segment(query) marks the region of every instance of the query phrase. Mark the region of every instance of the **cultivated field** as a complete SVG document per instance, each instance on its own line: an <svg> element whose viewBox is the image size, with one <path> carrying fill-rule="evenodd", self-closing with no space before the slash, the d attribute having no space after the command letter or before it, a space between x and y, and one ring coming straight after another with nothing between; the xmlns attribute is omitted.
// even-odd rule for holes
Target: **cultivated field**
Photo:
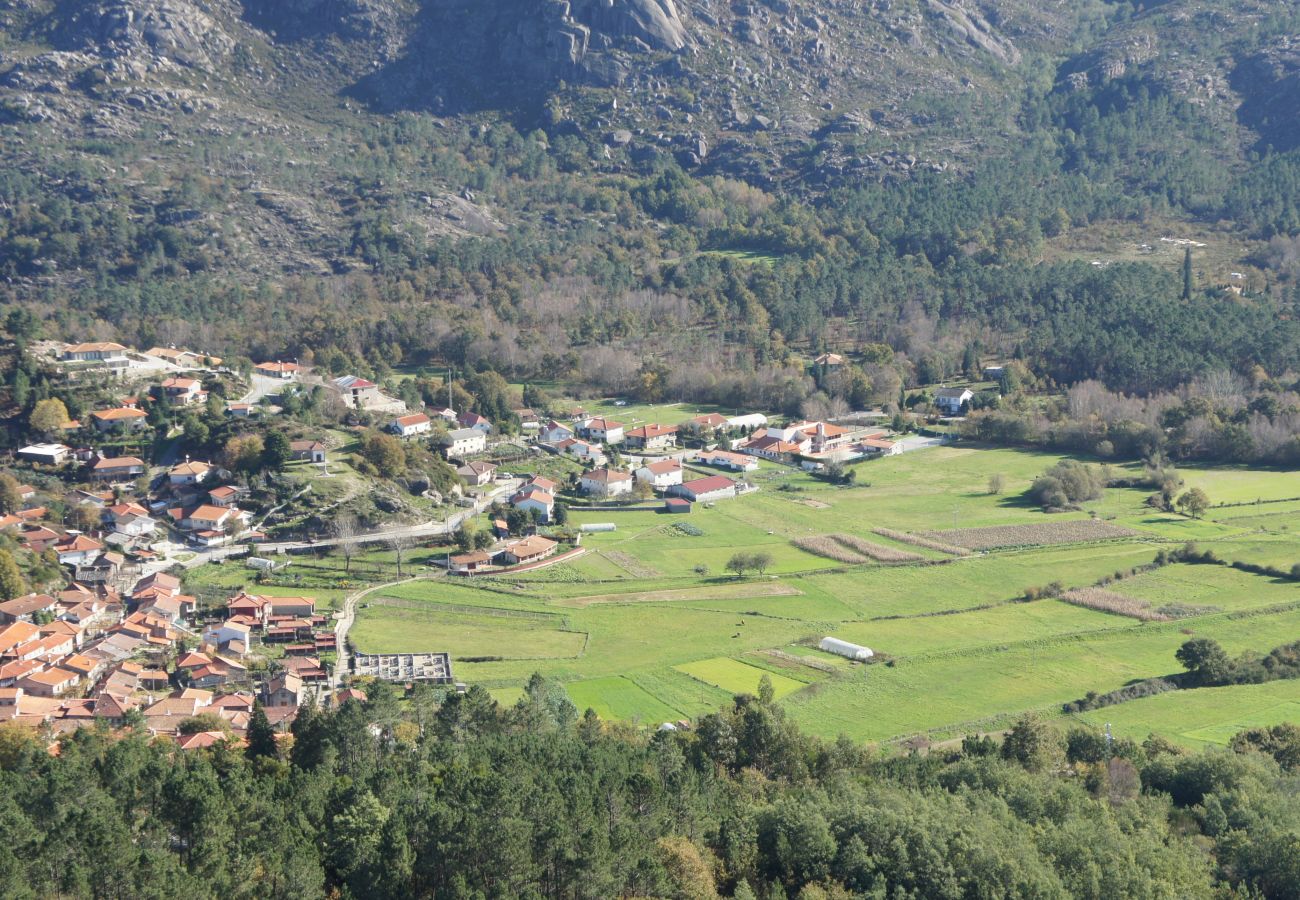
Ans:
<svg viewBox="0 0 1300 900"><path fill-rule="evenodd" d="M1132 537L1136 534L1130 529L1115 526L1096 520L1078 520L1074 521L1046 521L1020 525L1010 525L940 531L923 532L921 536L941 544L962 547L972 550L986 550L1007 548L1082 543Z"/></svg>
<svg viewBox="0 0 1300 900"><path fill-rule="evenodd" d="M1192 636L1213 637L1231 652L1263 651L1300 638L1300 582L1211 565L1172 564L1133 575L1191 539L1225 559L1289 568L1300 559L1300 507L1296 473L1179 469L1189 484L1204 484L1213 502L1250 503L1211 508L1201 520L1154 511L1143 504L1150 490L1113 488L1079 512L1048 516L1023 496L1033 478L1062 458L1054 454L959 446L927 449L856 465L856 484L836 487L795 469L765 462L750 477L760 491L691 512L688 531L657 511L572 511L572 522L615 522L616 531L584 536L585 556L553 567L512 576L469 580L429 578L383 589L359 615L353 638L367 650L430 649L451 651L458 680L485 685L501 703L511 703L534 670L561 681L579 708L646 725L703 715L769 677L779 702L800 725L817 734L883 742L923 735L933 740L1002 727L1026 709L1060 717L1063 703L1180 669L1173 652ZM1199 729L1226 729L1240 716L1219 713L1199 691L1139 701L1159 706L1144 720L1135 702L1084 716L1164 732L1187 743L1207 739ZM829 634L873 648L878 660L866 666L820 652L815 643ZM725 568L731 555L762 551L774 560L764 576L733 577ZM1271 702L1243 700L1242 715L1291 715L1286 695L1260 691ZM620 420L681 421L687 410L617 408ZM1064 599L1037 599L1049 584L1060 584ZM1000 495L985 490L995 473L1006 483Z"/></svg>

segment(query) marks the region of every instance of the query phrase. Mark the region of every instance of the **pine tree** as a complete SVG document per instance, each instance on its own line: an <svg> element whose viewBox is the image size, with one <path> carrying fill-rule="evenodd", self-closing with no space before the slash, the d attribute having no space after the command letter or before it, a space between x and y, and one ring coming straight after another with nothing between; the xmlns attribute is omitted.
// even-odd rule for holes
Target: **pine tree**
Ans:
<svg viewBox="0 0 1300 900"><path fill-rule="evenodd" d="M260 702L256 702L248 725L246 756L252 760L260 757L275 758L279 755L275 732L268 720L264 708Z"/></svg>
<svg viewBox="0 0 1300 900"><path fill-rule="evenodd" d="M10 600L22 596L26 593L26 585L21 572L11 552L0 548L0 600Z"/></svg>
<svg viewBox="0 0 1300 900"><path fill-rule="evenodd" d="M1183 288L1182 299L1186 301L1191 299L1193 283L1192 253L1190 247L1186 247L1183 265Z"/></svg>

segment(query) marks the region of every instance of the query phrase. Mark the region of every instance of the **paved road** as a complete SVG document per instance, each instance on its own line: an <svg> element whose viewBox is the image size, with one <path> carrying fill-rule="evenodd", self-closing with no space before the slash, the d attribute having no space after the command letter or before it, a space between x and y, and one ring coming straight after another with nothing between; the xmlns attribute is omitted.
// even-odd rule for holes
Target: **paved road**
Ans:
<svg viewBox="0 0 1300 900"><path fill-rule="evenodd" d="M256 404L266 397L280 394L287 385L296 383L296 379L283 379L250 374L250 390L238 401L242 403Z"/></svg>

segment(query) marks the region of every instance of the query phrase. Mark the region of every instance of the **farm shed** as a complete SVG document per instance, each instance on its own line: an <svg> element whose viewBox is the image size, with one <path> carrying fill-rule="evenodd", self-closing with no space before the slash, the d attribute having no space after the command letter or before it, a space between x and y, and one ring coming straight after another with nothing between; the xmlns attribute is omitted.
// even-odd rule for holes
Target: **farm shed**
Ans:
<svg viewBox="0 0 1300 900"><path fill-rule="evenodd" d="M580 525L580 531L590 533L609 532L613 532L617 530L617 523L587 523Z"/></svg>
<svg viewBox="0 0 1300 900"><path fill-rule="evenodd" d="M820 650L842 656L855 661L864 661L871 658L874 654L872 649L828 636L822 639L818 646Z"/></svg>
<svg viewBox="0 0 1300 900"><path fill-rule="evenodd" d="M691 502L683 498L667 498L664 503L664 509L667 513L678 514L689 514L691 511Z"/></svg>

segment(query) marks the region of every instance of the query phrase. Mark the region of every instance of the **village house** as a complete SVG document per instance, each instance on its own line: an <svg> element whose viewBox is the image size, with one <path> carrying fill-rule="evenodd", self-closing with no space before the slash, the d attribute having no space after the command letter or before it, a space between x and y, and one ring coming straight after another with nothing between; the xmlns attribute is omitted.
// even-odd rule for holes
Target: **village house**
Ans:
<svg viewBox="0 0 1300 900"><path fill-rule="evenodd" d="M757 460L751 456L724 450L714 450L701 453L696 458L699 463L732 471L748 472L755 471L760 467Z"/></svg>
<svg viewBox="0 0 1300 900"><path fill-rule="evenodd" d="M42 465L57 466L65 462L71 452L71 448L61 443L39 443L20 448L16 454L17 458Z"/></svg>
<svg viewBox="0 0 1300 900"><path fill-rule="evenodd" d="M120 553L115 551L105 551L94 556L86 561L75 564L74 571L74 578L79 582L90 584L104 584L117 577L125 560L124 556Z"/></svg>
<svg viewBox="0 0 1300 900"><path fill-rule="evenodd" d="M675 445L678 431L677 426L667 426L654 423L632 429L625 434L625 441L628 448L650 452L660 451Z"/></svg>
<svg viewBox="0 0 1300 900"><path fill-rule="evenodd" d="M388 399L381 392L377 384L355 375L346 375L332 380L330 384L339 394L346 406L356 409L363 409L385 403Z"/></svg>
<svg viewBox="0 0 1300 900"><path fill-rule="evenodd" d="M510 498L510 503L512 507L527 513L536 512L539 522L546 524L551 523L554 512L555 499L552 493L535 484L526 486Z"/></svg>
<svg viewBox="0 0 1300 900"><path fill-rule="evenodd" d="M562 454L570 456L586 464L596 466L603 465L608 459L599 446L576 438L567 438L554 445L556 450Z"/></svg>
<svg viewBox="0 0 1300 900"><path fill-rule="evenodd" d="M309 618L315 615L315 599L306 597L268 597L269 605L269 617L279 616L303 618Z"/></svg>
<svg viewBox="0 0 1300 900"><path fill-rule="evenodd" d="M223 485L209 490L207 494L209 503L215 506L226 508L233 507L247 493L246 489L233 485Z"/></svg>
<svg viewBox="0 0 1300 900"><path fill-rule="evenodd" d="M552 419L541 428L538 435L540 441L548 443L556 443L573 438L577 435L573 429Z"/></svg>
<svg viewBox="0 0 1300 900"><path fill-rule="evenodd" d="M585 439L606 444L615 444L624 441L624 424L602 417L594 417L584 421L579 425L578 434Z"/></svg>
<svg viewBox="0 0 1300 900"><path fill-rule="evenodd" d="M265 625L269 616L270 604L269 600L263 596L249 595L242 592L227 601L227 612L228 620L247 624L259 629Z"/></svg>
<svg viewBox="0 0 1300 900"><path fill-rule="evenodd" d="M128 349L124 346L113 342L91 342L68 345L62 351L60 356L63 361L118 361L125 362Z"/></svg>
<svg viewBox="0 0 1300 900"><path fill-rule="evenodd" d="M297 363L276 361L257 364L253 370L255 374L264 377L290 380L294 378L300 373L301 369Z"/></svg>
<svg viewBox="0 0 1300 900"><path fill-rule="evenodd" d="M105 546L102 542L83 534L69 534L55 544L54 548L60 564L75 566L89 561L99 555Z"/></svg>
<svg viewBox="0 0 1300 900"><path fill-rule="evenodd" d="M519 420L521 430L525 432L534 432L539 431L541 427L541 423L539 418L534 410L527 408L520 408L511 411L516 415Z"/></svg>
<svg viewBox="0 0 1300 900"><path fill-rule="evenodd" d="M63 537L59 533L45 526L38 525L26 528L18 535L18 540L34 553L42 553Z"/></svg>
<svg viewBox="0 0 1300 900"><path fill-rule="evenodd" d="M935 393L935 406L942 412L948 415L960 415L975 395L967 388L940 388Z"/></svg>
<svg viewBox="0 0 1300 900"><path fill-rule="evenodd" d="M12 600L0 602L0 623L11 623L21 621L30 622L36 614L53 613L57 606L57 600L49 595L32 593Z"/></svg>
<svg viewBox="0 0 1300 900"><path fill-rule="evenodd" d="M580 479L580 488L584 493L600 498L611 498L631 493L634 487L633 478L629 473L607 468L600 468L584 473Z"/></svg>
<svg viewBox="0 0 1300 900"><path fill-rule="evenodd" d="M842 366L845 362L844 356L838 354L829 352L825 352L817 356L813 361L814 366L832 368Z"/></svg>
<svg viewBox="0 0 1300 900"><path fill-rule="evenodd" d="M169 362L176 366L193 368L203 366L220 366L223 360L219 357L187 350L172 348L154 347L144 351L144 355L149 356Z"/></svg>
<svg viewBox="0 0 1300 900"><path fill-rule="evenodd" d="M471 461L457 468L456 473L470 486L481 486L491 483L495 476L497 469L495 465L480 461Z"/></svg>
<svg viewBox="0 0 1300 900"><path fill-rule="evenodd" d="M192 461L187 458L184 462L173 467L168 474L169 483L173 486L182 486L202 483L215 471L208 463L200 461Z"/></svg>
<svg viewBox="0 0 1300 900"><path fill-rule="evenodd" d="M203 641L233 655L242 656L251 646L251 639L252 627L247 623L228 618L225 622L209 624L203 632Z"/></svg>
<svg viewBox="0 0 1300 900"><path fill-rule="evenodd" d="M255 408L252 404L240 402L235 402L226 404L226 414L240 418L247 418L251 417Z"/></svg>
<svg viewBox="0 0 1300 900"><path fill-rule="evenodd" d="M302 680L299 676L291 672L281 672L270 679L265 685L263 700L264 705L269 708L282 708L286 707L295 708L301 705L305 695Z"/></svg>
<svg viewBox="0 0 1300 900"><path fill-rule="evenodd" d="M465 412L458 417L457 422L463 428L470 429L474 429L486 434L492 432L492 426L489 420L485 417L476 413L470 412Z"/></svg>
<svg viewBox="0 0 1300 900"><path fill-rule="evenodd" d="M547 558L555 553L558 547L558 543L537 534L523 539L507 547L502 553L502 558L507 565L514 565L532 563Z"/></svg>
<svg viewBox="0 0 1300 900"><path fill-rule="evenodd" d="M17 680L16 686L31 696L51 698L60 697L74 688L80 683L80 677L76 672L56 667L30 674Z"/></svg>
<svg viewBox="0 0 1300 900"><path fill-rule="evenodd" d="M13 658L18 658L16 651L24 645L40 639L41 635L40 628L31 622L17 621L4 626L0 627L0 659Z"/></svg>
<svg viewBox="0 0 1300 900"><path fill-rule="evenodd" d="M429 417L421 412L395 418L389 423L388 430L399 437L408 438L428 433L432 428L432 422Z"/></svg>
<svg viewBox="0 0 1300 900"><path fill-rule="evenodd" d="M158 392L162 399L174 406L182 406L206 401L209 392L203 390L200 382L195 379L184 377L172 377L163 381L159 387Z"/></svg>
<svg viewBox="0 0 1300 900"><path fill-rule="evenodd" d="M725 430L729 427L727 418L717 413L710 413L695 416L683 424L680 428L697 436L702 436Z"/></svg>
<svg viewBox="0 0 1300 900"><path fill-rule="evenodd" d="M229 531L236 522L241 522L246 518L246 514L234 507L221 507L209 504L203 504L192 508L177 507L168 510L169 515L180 529L187 531L200 532L207 531L223 533Z"/></svg>
<svg viewBox="0 0 1300 900"><path fill-rule="evenodd" d="M454 574L465 575L470 575L491 565L493 556L485 551L474 551L466 553L451 555L448 560L449 571Z"/></svg>
<svg viewBox="0 0 1300 900"><path fill-rule="evenodd" d="M641 466L635 472L635 476L638 481L650 485L653 489L662 490L674 485L682 484L683 472L681 463L675 459L664 459Z"/></svg>
<svg viewBox="0 0 1300 900"><path fill-rule="evenodd" d="M295 460L308 461L315 463L326 463L326 446L318 440L296 440L290 442L291 454Z"/></svg>
<svg viewBox="0 0 1300 900"><path fill-rule="evenodd" d="M89 474L92 479L103 481L124 481L136 478L144 474L146 468L143 461L134 457L103 457L98 459L93 463Z"/></svg>
<svg viewBox="0 0 1300 900"><path fill-rule="evenodd" d="M487 451L486 433L476 428L461 428L449 432L446 439L445 448L448 457L462 457Z"/></svg>
<svg viewBox="0 0 1300 900"><path fill-rule="evenodd" d="M456 423L458 418L456 411L448 406L443 408L432 410L432 414L448 423Z"/></svg>
<svg viewBox="0 0 1300 900"><path fill-rule="evenodd" d="M714 475L685 482L668 489L668 493L684 498L693 502L706 502L734 497L736 493L736 483L727 477L719 475Z"/></svg>
<svg viewBox="0 0 1300 900"><path fill-rule="evenodd" d="M136 431L145 427L147 423L147 414L142 410L124 407L119 407L113 409L96 411L91 413L91 418L97 430L101 432L124 431Z"/></svg>

